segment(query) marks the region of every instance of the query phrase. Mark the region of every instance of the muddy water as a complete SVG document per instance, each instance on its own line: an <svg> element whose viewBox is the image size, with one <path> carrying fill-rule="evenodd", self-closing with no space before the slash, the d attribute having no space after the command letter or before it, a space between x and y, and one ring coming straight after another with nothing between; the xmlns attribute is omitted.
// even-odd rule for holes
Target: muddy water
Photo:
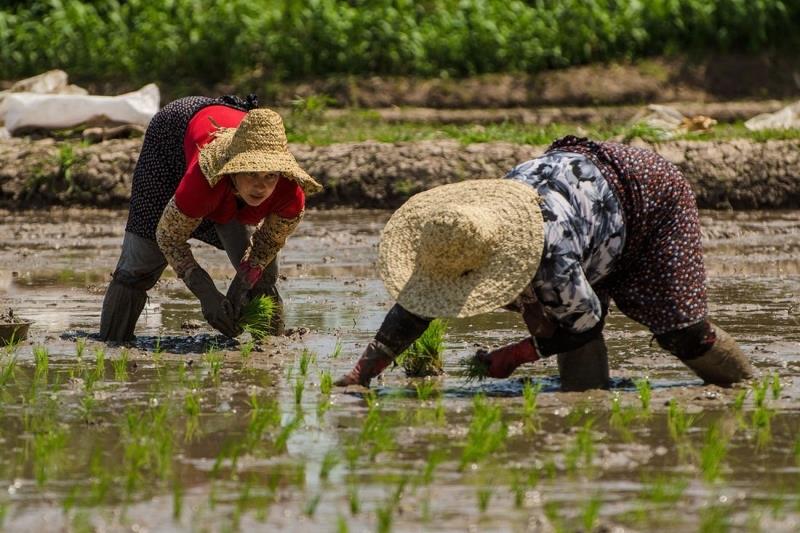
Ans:
<svg viewBox="0 0 800 533"><path fill-rule="evenodd" d="M542 361L519 370L512 379L470 384L461 377L458 361L481 345L500 344L522 336L523 324L514 314L499 312L451 322L446 342L446 375L429 383L406 379L399 368L387 372L368 397L354 391L321 393L323 375L344 373L372 335L391 303L375 274L374 261L379 230L389 215L379 212L335 211L310 213L280 258L288 325L296 333L249 349L212 335L189 292L169 272L152 292L133 347L107 347L84 337L97 329L104 287L117 259L125 213L109 211L60 210L49 213L0 213L0 303L35 321L29 341L0 355L0 484L0 513L6 530L273 530L277 529L348 530L588 530L602 527L644 531L746 530L797 531L800 519L800 212L704 214L712 317L737 337L766 379L731 390L705 386L676 360L659 352L644 329L613 312L606 328L615 387L609 392L560 394L554 361ZM232 272L223 253L198 244L194 251L223 287ZM645 376L652 385L649 394L635 381Z"/></svg>

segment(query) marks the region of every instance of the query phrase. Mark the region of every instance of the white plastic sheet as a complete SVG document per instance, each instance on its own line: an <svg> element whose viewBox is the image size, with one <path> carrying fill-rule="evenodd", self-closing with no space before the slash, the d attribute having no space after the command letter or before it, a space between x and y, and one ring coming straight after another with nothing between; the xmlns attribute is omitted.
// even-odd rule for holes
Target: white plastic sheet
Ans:
<svg viewBox="0 0 800 533"><path fill-rule="evenodd" d="M755 131L769 129L793 129L800 128L800 100L776 112L761 114L754 117L745 122L745 127L751 131Z"/></svg>
<svg viewBox="0 0 800 533"><path fill-rule="evenodd" d="M38 94L30 92L7 93L3 102L6 116L0 116L0 121L4 120L6 129L12 133L23 128L61 129L75 127L82 124L109 123L147 125L154 114L159 110L160 94L158 87L154 84L149 84L137 91L117 96L97 96L81 94Z"/></svg>

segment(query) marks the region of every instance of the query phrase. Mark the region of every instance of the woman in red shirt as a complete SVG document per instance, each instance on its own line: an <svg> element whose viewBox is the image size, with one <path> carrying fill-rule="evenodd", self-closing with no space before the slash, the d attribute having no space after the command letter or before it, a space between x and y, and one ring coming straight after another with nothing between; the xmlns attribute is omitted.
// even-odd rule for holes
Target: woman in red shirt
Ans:
<svg viewBox="0 0 800 533"><path fill-rule="evenodd" d="M100 336L102 340L121 342L132 340L136 322L146 302L146 291L153 287L168 263L201 303L203 314L209 324L227 336L233 337L241 332L237 322L242 307L256 295L267 295L274 298L281 310L280 296L275 286L277 278L277 254L303 217L305 196L321 190L321 186L299 166L289 151L282 119L276 112L258 108L253 95L247 101L227 96L222 98L188 97L170 103L156 114L148 127L133 178L130 210L120 258L105 296L101 317ZM196 238L226 251L237 272L226 294L219 292L209 274L196 262L187 240ZM268 328L274 333L282 332L282 319L279 311ZM255 227L252 236L246 226Z"/></svg>

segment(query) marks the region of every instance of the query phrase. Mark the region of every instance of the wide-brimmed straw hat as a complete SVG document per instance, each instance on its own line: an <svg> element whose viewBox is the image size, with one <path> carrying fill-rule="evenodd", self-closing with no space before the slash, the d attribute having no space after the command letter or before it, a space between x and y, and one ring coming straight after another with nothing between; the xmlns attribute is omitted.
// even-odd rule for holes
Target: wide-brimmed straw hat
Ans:
<svg viewBox="0 0 800 533"><path fill-rule="evenodd" d="M383 230L379 247L378 269L389 293L406 310L423 317L466 317L490 311L512 302L532 279L539 266L543 249L543 220L539 205L539 196L531 186L510 179L481 179L440 186L413 196L393 214Z"/></svg>
<svg viewBox="0 0 800 533"><path fill-rule="evenodd" d="M312 177L300 167L288 148L288 144L282 119L278 113L268 109L253 109L247 113L238 128L220 128L215 133L215 138L200 150L199 163L202 171L213 187L225 174L244 172L279 172L298 183L306 194L312 194L322 190L322 186Z"/></svg>

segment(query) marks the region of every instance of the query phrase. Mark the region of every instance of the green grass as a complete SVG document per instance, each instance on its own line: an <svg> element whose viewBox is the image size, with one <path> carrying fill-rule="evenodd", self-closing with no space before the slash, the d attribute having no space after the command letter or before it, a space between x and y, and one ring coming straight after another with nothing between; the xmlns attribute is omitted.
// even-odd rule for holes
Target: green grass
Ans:
<svg viewBox="0 0 800 533"><path fill-rule="evenodd" d="M578 134L601 140L640 138L649 142L657 142L665 139L661 131L638 124L630 126L622 124L615 125L555 124L542 127L510 122L491 124L443 124L412 122L385 122L376 112L352 110L334 118L327 118L311 122L287 117L287 134L291 142L323 146L335 143L373 141L390 143L399 142L437 140L454 140L464 145L476 143L505 142L546 146L556 139L569 134ZM746 129L742 121L729 124L719 124L708 132L693 132L675 136L671 140L719 140L748 139L760 142L772 140L800 140L800 129L752 131Z"/></svg>
<svg viewBox="0 0 800 533"><path fill-rule="evenodd" d="M406 375L410 377L421 377L439 375L443 373L443 345L447 327L447 323L440 319L434 319L420 337L406 350L397 357L396 363L404 368Z"/></svg>
<svg viewBox="0 0 800 533"><path fill-rule="evenodd" d="M255 340L260 340L269 336L268 329L271 320L276 309L276 304L272 298L264 295L259 295L254 298L243 307L239 324L245 332L249 333Z"/></svg>

